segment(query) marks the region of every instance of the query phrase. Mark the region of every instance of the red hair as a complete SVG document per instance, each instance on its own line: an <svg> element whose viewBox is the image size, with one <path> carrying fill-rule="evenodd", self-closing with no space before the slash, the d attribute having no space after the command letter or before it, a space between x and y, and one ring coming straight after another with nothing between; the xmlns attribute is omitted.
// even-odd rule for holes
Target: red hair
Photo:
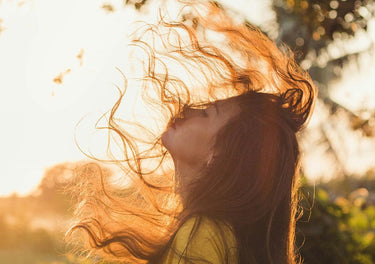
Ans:
<svg viewBox="0 0 375 264"><path fill-rule="evenodd" d="M296 135L307 122L314 105L316 90L308 74L297 65L290 50L284 46L280 49L257 28L248 24L235 23L216 2L179 0L190 11L181 16L181 21L168 22L162 16L158 25L149 25L140 29L133 44L145 50L148 57L143 78L143 99L151 105L158 105L165 125L183 111L184 107L213 102L219 99L232 101L239 104L241 111L219 131L214 148L216 154L209 166L202 168L202 178L189 186L189 195L183 205L175 194L173 171L165 165L171 157L161 142L161 133L155 134L152 130L139 126L145 133L143 138L129 132L115 116L125 94L120 90L120 96L109 115L108 130L119 138L126 158L114 160L124 170L124 176L132 180L131 186L122 190L108 183L97 165L90 165L79 170L76 184L73 188L77 194L76 223L71 230L84 230L89 236L91 250L109 257L134 263L154 263L159 260L179 227L192 215L206 216L214 221L223 220L233 226L238 244L240 263L295 263L294 235L297 201L299 158L299 149ZM170 74L166 60L179 63L191 77L198 78L202 84L199 96L195 96L195 90L179 78ZM162 53L143 39L151 35L153 42L157 38L165 49ZM212 32L223 39L220 44L209 39ZM146 163L155 166L146 172ZM164 72L157 72L159 66L164 67ZM198 70L200 75L193 73L193 69Z"/></svg>

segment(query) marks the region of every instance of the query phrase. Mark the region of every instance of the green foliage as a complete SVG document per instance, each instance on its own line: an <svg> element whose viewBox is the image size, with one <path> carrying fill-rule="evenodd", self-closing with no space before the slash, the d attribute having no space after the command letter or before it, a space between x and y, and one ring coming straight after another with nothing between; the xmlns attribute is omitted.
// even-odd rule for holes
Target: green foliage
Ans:
<svg viewBox="0 0 375 264"><path fill-rule="evenodd" d="M273 7L276 12L278 22L280 26L280 40L288 44L293 50L300 51L298 60L304 59L308 52L313 50L317 53L335 39L347 38L356 34L360 29L367 30L367 26L375 11L373 0L357 1L359 0L315 0L311 1L301 0L273 0Z"/></svg>
<svg viewBox="0 0 375 264"><path fill-rule="evenodd" d="M375 262L375 205L370 203L368 190L364 188L360 188L355 190L346 196L333 196L329 194L328 190L320 186L315 189L311 186L304 186L301 193L304 197L300 203L303 208L304 214L297 224L297 245L301 245L300 252L303 259L304 263L309 264L319 263L344 264L369 264Z"/></svg>

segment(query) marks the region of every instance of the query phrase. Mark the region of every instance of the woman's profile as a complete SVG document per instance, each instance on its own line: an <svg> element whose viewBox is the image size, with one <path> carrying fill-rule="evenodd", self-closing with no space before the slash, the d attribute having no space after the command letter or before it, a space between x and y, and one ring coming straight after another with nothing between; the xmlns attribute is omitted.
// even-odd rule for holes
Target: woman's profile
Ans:
<svg viewBox="0 0 375 264"><path fill-rule="evenodd" d="M123 158L113 158L109 161L118 164L129 183L125 186L116 186L96 164L88 164L78 170L73 189L77 197L76 220L70 232L87 234L87 251L102 258L123 263L158 263L162 264L187 263L286 263L291 264L300 262L295 244L295 225L297 212L300 156L297 134L306 124L312 112L317 92L308 74L297 65L290 50L285 47L279 48L258 29L252 25L235 22L215 1L180 1L184 6L179 17L170 22L162 16L157 25L146 25L134 39L134 45L143 49L148 56L144 63L145 72L142 78L142 97L160 116L158 128L116 119L117 111L126 93L120 91L120 97L110 112L107 128L114 136L122 150ZM151 44L157 39L164 53ZM181 70L173 74L173 63L178 64ZM193 80L194 85L188 83L189 78Z"/></svg>

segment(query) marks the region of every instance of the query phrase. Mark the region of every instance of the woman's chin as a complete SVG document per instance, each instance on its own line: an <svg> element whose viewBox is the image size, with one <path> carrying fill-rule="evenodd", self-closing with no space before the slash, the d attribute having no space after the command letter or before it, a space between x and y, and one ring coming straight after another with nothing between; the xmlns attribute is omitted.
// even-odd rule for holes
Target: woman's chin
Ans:
<svg viewBox="0 0 375 264"><path fill-rule="evenodd" d="M172 128L168 128L162 135L161 137L161 141L164 146L169 150L170 142L171 132Z"/></svg>

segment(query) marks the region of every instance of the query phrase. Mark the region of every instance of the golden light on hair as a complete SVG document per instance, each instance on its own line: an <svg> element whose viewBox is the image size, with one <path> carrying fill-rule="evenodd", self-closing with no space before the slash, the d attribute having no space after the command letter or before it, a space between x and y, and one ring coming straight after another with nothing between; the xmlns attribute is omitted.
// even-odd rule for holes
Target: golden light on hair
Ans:
<svg viewBox="0 0 375 264"><path fill-rule="evenodd" d="M122 169L123 177L130 179L131 184L122 190L117 189L107 181L100 169L89 164L78 172L77 183L71 190L77 194L78 207L76 213L77 221L70 231L83 230L88 234L92 251L113 259L141 263L154 262L160 259L172 236L183 222L193 214L205 214L228 220L238 228L255 223L264 217L262 229L267 235L263 238L262 257L272 262L274 258L283 258L283 262L295 263L294 246L294 231L298 182L297 172L299 155L295 134L302 129L310 117L317 92L309 75L297 65L290 50L285 46L279 48L256 27L234 22L216 2L180 0L181 10L178 17L171 19L161 10L158 24L141 24L132 36L133 40L131 46L142 53L133 53L141 63L143 76L128 77L124 75L124 87L117 87L119 97L107 115L107 124L96 128L108 131L108 162L116 164ZM248 153L251 146L246 149L236 168L230 160L221 163L213 162L199 184L191 189L192 196L182 205L180 196L174 192L175 185L174 170L171 166L171 156L161 142L161 134L167 127L170 120L184 112L185 107L193 107L229 98L243 105L241 114L232 121L236 124L225 128L219 136L229 146L243 147L269 140L261 153ZM141 103L147 109L153 109L148 120L155 119L157 126L149 127L139 119L134 122L121 119L121 107L130 106L124 103L131 88L130 81L134 81L141 89ZM260 164L265 164L268 156L285 150L282 160L271 158L269 165L260 167L246 159L250 157L259 160ZM257 190L252 188L244 177L254 177L242 172L253 170L266 177L255 178ZM236 150L217 144L220 154L234 157L235 153L225 153ZM246 199L238 199L238 185L253 191L246 191ZM256 251L247 253L241 248L241 261L249 260ZM226 173L232 173L233 184L225 183L218 186L216 182L211 180L215 175L217 181L227 181L231 179ZM277 216L284 220L281 234L274 221ZM259 124L240 129L244 123L240 118L249 118L248 124ZM274 243L285 242L278 254L274 249ZM268 136L255 141L252 136L264 135L266 130ZM114 155L110 148L115 145L120 155ZM244 234L238 236L239 241L245 241ZM285 198L281 204L276 195ZM279 169L281 173L276 180L275 175ZM226 193L231 199L222 200ZM257 114L264 115L264 122ZM279 123L276 129L269 127ZM247 136L240 131L248 131ZM282 144L276 143L279 138Z"/></svg>

